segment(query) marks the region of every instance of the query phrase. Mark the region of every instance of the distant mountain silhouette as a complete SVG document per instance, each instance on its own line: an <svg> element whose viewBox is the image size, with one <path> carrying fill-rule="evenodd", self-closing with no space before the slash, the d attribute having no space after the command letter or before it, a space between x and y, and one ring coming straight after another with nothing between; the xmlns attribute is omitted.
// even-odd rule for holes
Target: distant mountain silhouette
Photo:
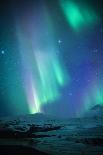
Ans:
<svg viewBox="0 0 103 155"><path fill-rule="evenodd" d="M36 114L32 114L30 115L38 119L46 119L50 116L45 115L47 114L41 113L34 113Z"/></svg>
<svg viewBox="0 0 103 155"><path fill-rule="evenodd" d="M84 117L103 117L103 106L99 104L94 106L92 108L84 114Z"/></svg>
<svg viewBox="0 0 103 155"><path fill-rule="evenodd" d="M34 118L35 120L37 120L35 119L42 120L54 119L55 117L51 115L43 113L37 113L33 114L30 114L29 117Z"/></svg>
<svg viewBox="0 0 103 155"><path fill-rule="evenodd" d="M95 105L95 106L90 109L92 110L101 110L99 111L103 110L103 105L97 104L99 105Z"/></svg>

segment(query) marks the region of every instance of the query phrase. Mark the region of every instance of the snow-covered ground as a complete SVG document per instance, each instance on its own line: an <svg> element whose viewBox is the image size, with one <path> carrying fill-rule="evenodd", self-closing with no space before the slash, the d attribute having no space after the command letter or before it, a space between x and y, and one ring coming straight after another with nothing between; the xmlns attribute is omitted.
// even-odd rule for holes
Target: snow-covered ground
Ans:
<svg viewBox="0 0 103 155"><path fill-rule="evenodd" d="M0 121L0 145L15 145L28 146L47 153L53 155L83 155L103 155L103 116L96 113L96 117L94 114L97 109L98 112L98 106L96 110L94 107L91 112L93 111L92 117L73 118L64 120L62 119L57 119L41 114L30 115L13 118L2 118ZM99 108L99 112L100 114L100 110ZM103 112L101 109L101 113Z"/></svg>

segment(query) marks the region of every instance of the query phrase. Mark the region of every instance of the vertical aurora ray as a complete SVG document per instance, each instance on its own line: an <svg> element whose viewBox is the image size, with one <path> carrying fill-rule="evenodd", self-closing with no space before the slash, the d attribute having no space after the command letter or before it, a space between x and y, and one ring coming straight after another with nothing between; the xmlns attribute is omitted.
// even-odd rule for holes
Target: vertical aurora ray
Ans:
<svg viewBox="0 0 103 155"><path fill-rule="evenodd" d="M30 73L26 74L30 77L28 79L24 79L27 81L25 82L27 86L25 89L26 89L27 100L28 99L30 113L32 113L41 112L41 108L43 104L48 104L46 103L52 102L56 100L60 97L60 88L61 88L65 85L66 79L66 74L64 74L63 69L59 61L59 59L54 53L50 53L46 52L42 53L41 51L35 51L34 62L35 60L36 66L38 68L32 68L32 72L31 76ZM36 72L36 76L35 74Z"/></svg>
<svg viewBox="0 0 103 155"><path fill-rule="evenodd" d="M67 74L64 74L62 65L60 64L58 56L56 56L54 52L49 53L47 52L41 53L43 52L37 51L39 52L35 53L35 57L38 70L39 74L39 80L35 83L37 83L37 87L36 90L38 91L40 103L42 104L43 103L51 102L57 99L60 95L59 89L64 85L65 85L66 75Z"/></svg>
<svg viewBox="0 0 103 155"><path fill-rule="evenodd" d="M99 18L95 12L92 8L90 8L84 4L82 3L76 3L75 1L71 0L60 0L60 5L63 12L67 21L73 30L77 32L86 27L94 24L99 20Z"/></svg>
<svg viewBox="0 0 103 155"><path fill-rule="evenodd" d="M34 113L39 112L41 111L39 101L35 88L32 77L32 74L30 77L30 73L28 77L29 78L25 78L26 87L25 88L27 99L28 104L29 102L29 109L30 113ZM27 82L28 80L28 84Z"/></svg>
<svg viewBox="0 0 103 155"><path fill-rule="evenodd" d="M49 18L49 17L48 13L44 11L45 13L41 15L44 20L38 24L43 25L43 28L35 26L34 21L30 20L28 21L34 25L34 29L31 29L31 26L27 26L27 28L24 24L25 30L25 31L21 29L21 26L17 27L17 34L19 43L19 47L21 54L22 65L22 69L25 85L25 91L28 103L30 113L34 113L41 112L42 110L42 106L49 103L53 102L59 99L61 95L61 90L65 85L69 79L68 73L66 71L65 67L60 59L59 55L56 54L59 48L55 45L54 41L55 39L53 35L53 27ZM48 37L45 36L46 32L48 32ZM30 32L29 34L26 32ZM29 40L28 38L29 35Z"/></svg>
<svg viewBox="0 0 103 155"><path fill-rule="evenodd" d="M95 86L93 87L92 88L91 94L95 104L99 104L103 105L103 90L102 86L98 85L98 86L93 85Z"/></svg>

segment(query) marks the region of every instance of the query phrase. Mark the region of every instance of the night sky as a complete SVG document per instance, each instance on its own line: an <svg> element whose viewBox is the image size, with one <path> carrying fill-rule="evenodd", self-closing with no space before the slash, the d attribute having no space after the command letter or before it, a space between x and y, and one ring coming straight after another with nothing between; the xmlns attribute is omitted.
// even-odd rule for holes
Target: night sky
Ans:
<svg viewBox="0 0 103 155"><path fill-rule="evenodd" d="M41 112L62 117L79 116L87 110L97 104L103 105L103 9L103 1L98 0L1 0L0 3L0 116L31 114Z"/></svg>

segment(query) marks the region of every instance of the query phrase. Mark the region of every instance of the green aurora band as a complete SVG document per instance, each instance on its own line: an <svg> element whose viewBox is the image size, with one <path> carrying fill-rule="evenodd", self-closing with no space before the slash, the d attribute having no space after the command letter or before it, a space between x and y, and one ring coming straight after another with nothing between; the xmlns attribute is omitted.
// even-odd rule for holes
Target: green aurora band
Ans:
<svg viewBox="0 0 103 155"><path fill-rule="evenodd" d="M17 35L19 43L19 47L21 52L21 57L23 69L22 70L25 83L25 90L29 109L30 113L44 112L42 110L42 106L45 104L53 103L54 102L60 98L62 88L66 85L70 78L60 57L57 53L58 53L58 47L54 42L55 38L53 35L53 28L52 23L49 16L45 10L44 8L44 14L42 15L44 20L42 21L41 25L44 25L43 30L42 28L40 32L40 28L36 27L36 30L35 28L33 33L31 29L31 34L32 34L28 40L28 37L27 30L31 28L26 27L28 28L25 32L20 25L18 29L17 27ZM49 36L47 39L44 35L41 35L46 33L47 31ZM36 37L35 33L36 34L38 35ZM36 45L33 43L36 42ZM33 25L33 21L31 21L32 23ZM42 43L45 42L44 44Z"/></svg>
<svg viewBox="0 0 103 155"><path fill-rule="evenodd" d="M66 19L69 24L74 31L77 32L88 26L95 24L99 19L99 18L92 8L89 7L84 4L86 3L82 4L76 3L76 1L70 0L60 0L60 5L62 9Z"/></svg>
<svg viewBox="0 0 103 155"><path fill-rule="evenodd" d="M29 81L26 91L27 93L27 97L29 105L30 113L34 113L41 112L42 110L42 106L45 104L47 104L55 101L59 98L61 94L60 93L60 88L61 88L66 84L67 78L67 74L65 70L61 64L58 57L53 53L42 53L42 51L36 51L34 55L35 55L34 58L36 68L34 71L33 66L30 74L29 72L29 75L31 76L28 77ZM35 74L36 72L36 76Z"/></svg>

